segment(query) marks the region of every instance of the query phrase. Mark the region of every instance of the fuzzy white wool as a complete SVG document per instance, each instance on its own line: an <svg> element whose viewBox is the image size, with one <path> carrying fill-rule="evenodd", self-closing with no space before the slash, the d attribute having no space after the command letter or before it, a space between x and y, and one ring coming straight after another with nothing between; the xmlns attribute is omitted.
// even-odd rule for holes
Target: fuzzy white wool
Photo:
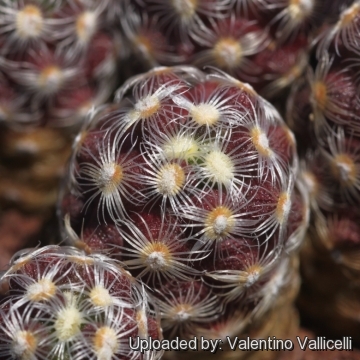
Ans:
<svg viewBox="0 0 360 360"><path fill-rule="evenodd" d="M109 290L99 285L100 286L96 286L91 290L90 295L90 299L95 306L98 306L105 307L113 305L114 301L113 297L110 295Z"/></svg>
<svg viewBox="0 0 360 360"><path fill-rule="evenodd" d="M180 137L176 137L172 138L163 146L163 150L165 154L168 159L172 159L181 158L186 159L190 158L195 155L198 151L199 145L191 136L182 136Z"/></svg>
<svg viewBox="0 0 360 360"><path fill-rule="evenodd" d="M180 322L184 322L188 320L191 316L188 312L183 309L179 310L176 314L176 320Z"/></svg>
<svg viewBox="0 0 360 360"><path fill-rule="evenodd" d="M220 118L220 113L219 111L214 105L210 104L202 103L191 108L190 113L194 121L200 125L212 125L218 122Z"/></svg>
<svg viewBox="0 0 360 360"><path fill-rule="evenodd" d="M339 161L336 163L341 181L346 182L347 182L350 180L351 176L350 176L352 172L352 168L348 163Z"/></svg>
<svg viewBox="0 0 360 360"><path fill-rule="evenodd" d="M157 95L153 94L145 97L144 98L139 100L135 105L135 109L138 113L142 114L146 114L153 111L151 110L160 106L160 101Z"/></svg>
<svg viewBox="0 0 360 360"><path fill-rule="evenodd" d="M215 49L216 53L217 56L227 65L230 69L233 68L237 67L241 61L243 55L243 51L240 42L235 40L225 39L223 41L219 41Z"/></svg>
<svg viewBox="0 0 360 360"><path fill-rule="evenodd" d="M256 270L251 272L250 272L247 278L245 285L245 287L249 287L256 283L258 280L260 276L260 271Z"/></svg>
<svg viewBox="0 0 360 360"><path fill-rule="evenodd" d="M293 0L290 2L289 9L289 13L292 19L299 21L300 21L310 14L313 11L315 3L314 0Z"/></svg>
<svg viewBox="0 0 360 360"><path fill-rule="evenodd" d="M30 285L27 289L27 293L26 294L29 299L33 301L38 301L50 298L51 297L55 294L56 290L56 286L51 280L47 279L41 279L41 280L35 283Z"/></svg>
<svg viewBox="0 0 360 360"><path fill-rule="evenodd" d="M196 9L196 2L198 1L190 0L173 0L171 1L172 5L180 17L184 18L188 18L192 17L195 13Z"/></svg>
<svg viewBox="0 0 360 360"><path fill-rule="evenodd" d="M34 348L35 343L30 343L29 340L32 341L35 339L33 335L30 332L26 331L18 331L15 335L13 339L12 349L13 353L19 357L20 358L25 360L33 357L33 354L36 349L36 347Z"/></svg>
<svg viewBox="0 0 360 360"><path fill-rule="evenodd" d="M288 198L284 203L282 207L283 213L285 218L286 217L287 217L290 211L291 207L291 201L289 196Z"/></svg>
<svg viewBox="0 0 360 360"><path fill-rule="evenodd" d="M314 7L315 3L315 1L313 0L300 0L300 6L306 13L310 13Z"/></svg>
<svg viewBox="0 0 360 360"><path fill-rule="evenodd" d="M229 156L222 152L217 150L213 150L205 158L205 168L210 175L217 181L223 184L228 184L234 177L234 166Z"/></svg>
<svg viewBox="0 0 360 360"><path fill-rule="evenodd" d="M98 179L96 179L100 189L104 192L111 191L112 189L111 185L113 184L113 178L115 174L116 170L116 164L112 163L105 163L100 170Z"/></svg>
<svg viewBox="0 0 360 360"><path fill-rule="evenodd" d="M269 150L269 142L268 138L264 132L260 132L262 133L258 136L258 142L259 146L260 146L264 149Z"/></svg>
<svg viewBox="0 0 360 360"><path fill-rule="evenodd" d="M277 210L277 215L279 223L282 224L287 219L291 209L291 199L289 195L290 194L282 194L280 197L280 198Z"/></svg>
<svg viewBox="0 0 360 360"><path fill-rule="evenodd" d="M317 188L317 183L315 179L314 175L308 172L304 172L302 176L303 176L303 179L306 185L306 187L309 191L310 194L314 194Z"/></svg>
<svg viewBox="0 0 360 360"><path fill-rule="evenodd" d="M63 81L63 74L59 67L53 66L47 67L49 68L44 69L42 73L39 78L39 84L38 82L39 87L43 88L51 93L55 92L60 88Z"/></svg>
<svg viewBox="0 0 360 360"><path fill-rule="evenodd" d="M222 234L227 227L228 223L228 221L227 217L223 215L218 215L220 216L217 216L213 224L213 229L215 233L215 234L219 235Z"/></svg>
<svg viewBox="0 0 360 360"><path fill-rule="evenodd" d="M146 265L155 271L163 269L167 264L167 262L165 258L163 253L158 251L155 251L148 255L148 256L146 259Z"/></svg>
<svg viewBox="0 0 360 360"><path fill-rule="evenodd" d="M98 330L94 338L94 345L96 355L98 360L111 360L114 354L117 352L119 345L116 333L113 329L107 327L103 327Z"/></svg>
<svg viewBox="0 0 360 360"><path fill-rule="evenodd" d="M59 311L57 318L54 325L55 327L55 331L57 338L61 341L67 341L69 340L80 332L80 327L82 323L83 315L76 307L76 306L72 304L67 307Z"/></svg>
<svg viewBox="0 0 360 360"><path fill-rule="evenodd" d="M178 187L176 176L176 169L172 167L168 167L163 169L162 170L158 180L158 189L160 193L168 195L171 195L175 193Z"/></svg>
<svg viewBox="0 0 360 360"><path fill-rule="evenodd" d="M80 41L84 43L87 43L92 37L95 33L97 29L97 25L98 21L96 13L91 11L85 11L85 12L81 14L77 20L77 25L76 23L77 31L77 35Z"/></svg>

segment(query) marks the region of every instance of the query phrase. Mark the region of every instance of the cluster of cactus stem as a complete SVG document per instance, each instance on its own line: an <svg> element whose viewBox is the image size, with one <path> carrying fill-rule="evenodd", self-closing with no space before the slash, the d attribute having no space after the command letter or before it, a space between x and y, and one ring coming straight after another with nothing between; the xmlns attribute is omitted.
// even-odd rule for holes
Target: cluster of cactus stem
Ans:
<svg viewBox="0 0 360 360"><path fill-rule="evenodd" d="M329 327L335 329L330 323L340 317L344 318L342 322L354 335L358 333L359 326L358 319L359 304L360 246L360 229L359 225L360 215L360 110L359 73L360 65L359 48L360 34L358 24L360 20L360 2L356 1L343 11L335 24L327 28L320 35L314 50L314 66L308 68L306 76L294 86L288 105L288 120L298 139L302 157L301 164L301 173L309 191L312 214L311 226L309 234L314 247L304 251L304 274L308 284L317 295L317 299L326 297L328 300L325 311L319 303L313 307L318 314L329 321ZM304 304L304 310L308 309L308 301L314 301L309 298ZM344 330L341 326L336 333L341 334ZM330 271L332 283L327 282ZM324 285L318 287L319 282Z"/></svg>
<svg viewBox="0 0 360 360"><path fill-rule="evenodd" d="M273 106L260 96L276 100L307 68L310 43L322 24L335 19L342 5L350 5L352 0L326 2L318 0L124 0L63 0L0 0L0 95L1 155L0 203L21 203L26 210L48 210L54 203L56 183L62 175L63 159L68 156L69 137L81 127L75 141L59 207L62 234L70 246L39 248L16 255L8 271L0 275L0 359L158 359L161 352L138 353L129 348L129 337L161 339L163 330L166 338L202 336L219 339L245 333L257 338L275 334L289 338L296 330L291 304L298 290L297 256L308 222L308 191L313 212L312 232L315 243L327 249L335 262L340 263L346 275L356 279L360 270L359 236L360 160L359 33L359 0L341 14L337 23L326 26L316 48L317 69L308 69L308 78L298 80L292 91L286 114L298 140L302 161L298 162L295 138ZM135 67L129 72L159 66L127 81L117 92L113 103L105 105L120 78L126 78L128 70L118 71L117 59L129 56L128 47ZM350 318L360 307L359 303L343 296L335 302L339 312ZM282 330L274 327L281 318ZM18 132L24 125L33 129Z"/></svg>
<svg viewBox="0 0 360 360"><path fill-rule="evenodd" d="M1 0L0 5L0 120L13 124L47 124L62 126L79 123L88 109L107 100L113 89L111 83L115 73L117 57L121 54L119 50L119 39L117 33L110 29L107 19L107 14L110 10L105 2L72 0L64 1L19 1Z"/></svg>
<svg viewBox="0 0 360 360"><path fill-rule="evenodd" d="M73 134L84 120L87 112L94 106L100 105L107 101L117 85L117 64L119 59L125 55L118 26L112 24L114 14L120 14L119 6L110 1L54 0L0 0L0 129L1 137L0 154L1 158L0 201L3 207L16 207L23 211L35 213L45 213L54 208L58 194L59 180L63 177L65 164L70 154Z"/></svg>
<svg viewBox="0 0 360 360"><path fill-rule="evenodd" d="M0 359L29 359L44 360L77 359L81 360L94 359L158 359L162 352L154 351L146 351L142 354L130 347L129 338L154 339L161 339L161 332L157 318L153 311L144 287L137 283L133 277L121 267L118 262L101 255L87 255L71 247L48 246L34 250L25 250L15 255L11 262L9 270L2 276L0 284L3 294L8 295L0 306Z"/></svg>
<svg viewBox="0 0 360 360"><path fill-rule="evenodd" d="M100 104L109 97L113 89L117 59L128 55L127 47L146 59L149 65L167 65L192 64L199 67L216 66L242 81L250 82L257 90L271 97L299 76L307 61L306 51L315 29L326 19L326 15L338 6L339 1L332 2L332 6L326 6L319 0L186 0L171 2L160 0L137 0L133 2L69 0L63 1L50 0L24 1L0 0L0 119L8 123L19 124L50 124L60 126L79 123L91 106Z"/></svg>
<svg viewBox="0 0 360 360"><path fill-rule="evenodd" d="M70 244L90 254L98 253L118 258L132 275L147 285L159 308L166 337L181 336L185 338L205 334L215 338L234 335L249 327L250 323L270 312L282 295L293 298L298 282L293 255L301 244L307 221L307 197L300 183L295 189L295 180L298 164L294 137L272 105L262 98L248 85L218 71L206 74L192 67L181 66L172 68L160 67L130 79L117 91L115 103L103 107L92 113L76 140L61 205L61 217L65 219L63 229Z"/></svg>
<svg viewBox="0 0 360 360"><path fill-rule="evenodd" d="M126 17L123 24L124 32L135 52L146 59L149 66L166 65L191 64L201 68L205 66L214 66L223 70L238 79L249 83L263 96L273 99L284 89L300 76L307 63L307 49L316 29L339 8L339 1L332 1L330 5L318 0L211 0L190 1L136 0L126 10Z"/></svg>

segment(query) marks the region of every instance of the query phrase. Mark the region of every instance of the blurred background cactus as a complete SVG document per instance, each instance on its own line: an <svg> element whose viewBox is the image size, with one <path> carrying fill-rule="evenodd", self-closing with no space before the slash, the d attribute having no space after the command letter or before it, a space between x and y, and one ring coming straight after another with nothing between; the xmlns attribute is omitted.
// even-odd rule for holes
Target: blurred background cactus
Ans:
<svg viewBox="0 0 360 360"><path fill-rule="evenodd" d="M306 76L294 86L288 105L288 120L299 140L299 148L303 156L302 163L302 176L308 187L312 209L312 217L308 244L304 250L302 267L304 278L304 291L300 301L301 308L308 319L315 319L318 327L326 325L324 332L332 336L350 333L360 343L359 311L360 229L359 225L360 213L360 137L359 129L360 109L359 72L359 37L360 1L355 1L352 5L344 9L337 22L320 33L314 49L313 61L307 69ZM320 299L327 299L326 304Z"/></svg>
<svg viewBox="0 0 360 360"><path fill-rule="evenodd" d="M300 76L307 63L308 49L313 38L322 24L333 21L340 8L351 1L334 1L328 2L317 0L205 0L196 1L188 0L176 1L154 0L137 0L126 8L126 16L123 23L124 31L134 51L144 58L147 66L161 65L192 64L199 67L214 66L223 70L240 80L249 83L262 95L272 100L281 95L283 104L284 91Z"/></svg>
<svg viewBox="0 0 360 360"><path fill-rule="evenodd" d="M10 253L32 243L31 239L41 236L41 231L47 223L54 227L54 208L58 194L59 182L63 176L65 164L69 157L74 134L78 129L90 109L106 102L121 79L118 75L118 62L128 55L117 24L113 23L121 10L119 5L104 1L54 1L0 0L0 203L3 210L9 209L16 214L12 219L11 225L0 230L6 239L9 232L16 235L12 242L19 242L15 247L9 243L0 261L1 269L8 262ZM38 221L38 226L27 236L16 231L22 221L26 222ZM49 231L44 238L54 242L54 232ZM8 213L2 213L3 223L8 223Z"/></svg>

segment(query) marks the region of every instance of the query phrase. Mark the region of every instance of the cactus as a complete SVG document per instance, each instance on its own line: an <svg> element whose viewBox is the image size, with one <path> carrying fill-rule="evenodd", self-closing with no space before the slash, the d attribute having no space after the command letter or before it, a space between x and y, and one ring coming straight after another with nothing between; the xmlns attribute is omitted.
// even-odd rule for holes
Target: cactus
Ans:
<svg viewBox="0 0 360 360"><path fill-rule="evenodd" d="M339 6L338 2L332 2L332 8L316 0L297 1L281 0L260 0L252 1L244 0L194 1L184 0L173 2L158 0L139 0L127 7L123 25L124 32L135 52L144 58L144 62L150 65L168 65L191 64L201 68L205 66L213 66L221 69L238 79L249 83L264 97L274 99L296 79L300 76L307 63L308 48L316 31L327 18L326 14L336 11Z"/></svg>
<svg viewBox="0 0 360 360"><path fill-rule="evenodd" d="M61 217L65 218L63 230L71 244L89 253L100 253L121 259L130 273L149 287L161 312L165 335L170 338L179 335L185 338L202 334L212 328L215 337L217 327L235 317L239 320L228 335L244 331L256 318L263 319L285 298L287 305L295 295L298 283L293 256L300 245L307 222L307 199L300 183L296 188L297 156L293 136L275 109L248 85L218 71L206 74L192 67L181 66L170 68L156 68L144 74L131 78L117 91L115 104L103 107L92 113L75 141L73 154L61 203Z"/></svg>
<svg viewBox="0 0 360 360"><path fill-rule="evenodd" d="M142 354L130 348L129 338L154 339L161 339L161 330L145 289L127 272L121 267L121 263L100 255L86 255L72 247L49 246L38 249L24 250L15 255L11 262L10 267L0 278L3 298L0 303L0 359L158 359L162 352L147 351Z"/></svg>
<svg viewBox="0 0 360 360"><path fill-rule="evenodd" d="M304 286L313 289L317 297L313 299L304 293L301 303L305 314L311 313L307 304L314 301L318 320L329 321L328 331L335 336L343 334L346 328L359 342L357 313L355 309L360 304L354 300L359 294L358 278L359 274L359 239L358 232L360 183L359 132L360 99L359 94L359 53L358 49L360 6L359 1L355 1L352 5L342 11L337 21L320 35L314 51L314 69L309 66L307 79L301 81L294 86L288 105L288 120L298 137L303 158L301 162L301 174L308 186L312 211L311 228L309 234L310 241L303 255L303 270L306 281ZM325 296L328 300L326 306L318 302ZM344 325L337 327L331 326L335 322ZM311 267L314 271L310 273Z"/></svg>

